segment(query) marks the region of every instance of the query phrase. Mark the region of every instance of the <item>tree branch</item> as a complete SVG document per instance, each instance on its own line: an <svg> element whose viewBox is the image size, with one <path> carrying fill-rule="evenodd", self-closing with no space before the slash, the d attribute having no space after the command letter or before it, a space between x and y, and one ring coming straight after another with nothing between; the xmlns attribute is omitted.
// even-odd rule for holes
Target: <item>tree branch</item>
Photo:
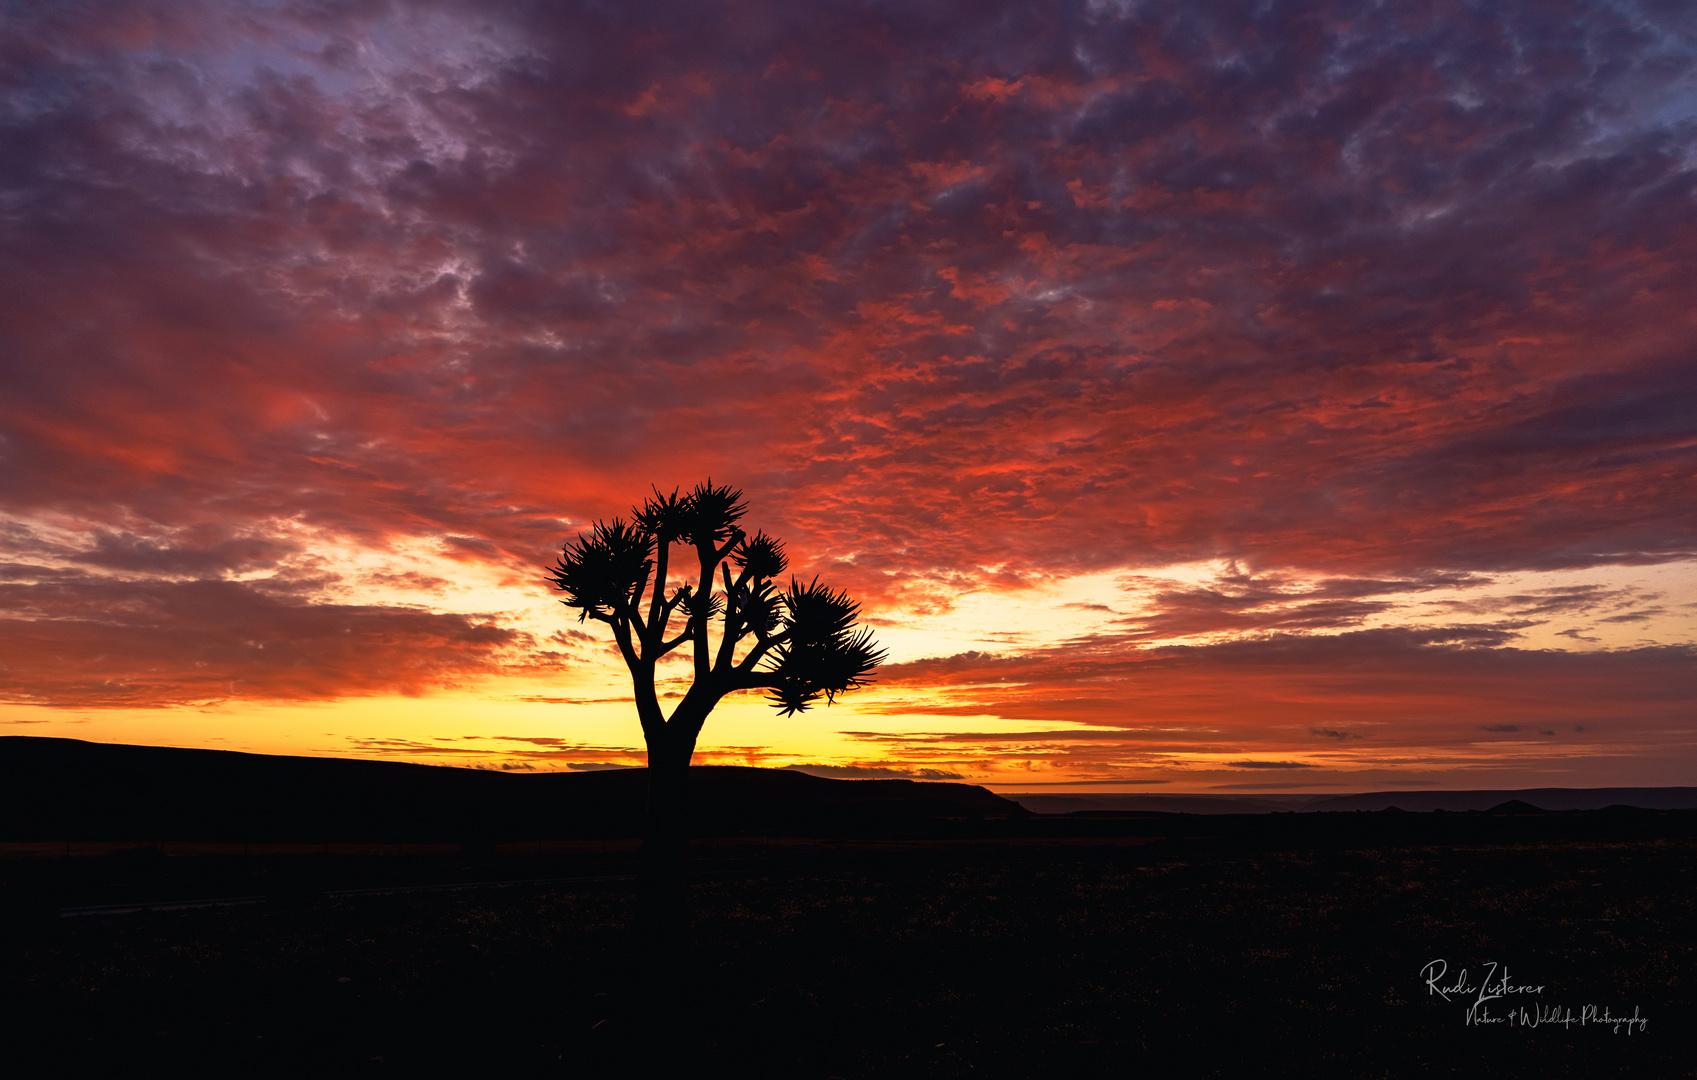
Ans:
<svg viewBox="0 0 1697 1080"><path fill-rule="evenodd" d="M788 632L784 631L777 635L768 637L763 635L759 639L755 648L737 665L735 670L740 674L752 672L756 664L776 646L782 643L788 636Z"/></svg>
<svg viewBox="0 0 1697 1080"><path fill-rule="evenodd" d="M739 528L732 526L730 537L723 549L717 549L713 560L715 565L722 561L746 538L746 534Z"/></svg>
<svg viewBox="0 0 1697 1080"><path fill-rule="evenodd" d="M729 667L735 646L741 635L737 633L737 600L739 589L732 581L729 562L721 562L719 567L726 590L726 608L724 614L722 637L717 656L712 666L714 671L723 671Z"/></svg>
<svg viewBox="0 0 1697 1080"><path fill-rule="evenodd" d="M613 631L615 640L626 663L634 675L643 660L635 651L632 645L629 624L622 619L616 621L608 619Z"/></svg>
<svg viewBox="0 0 1697 1080"><path fill-rule="evenodd" d="M679 635L668 642L663 643L654 657L655 661L674 650L690 639L690 631L687 627Z"/></svg>
<svg viewBox="0 0 1697 1080"><path fill-rule="evenodd" d="M694 648L693 657L696 681L704 684L712 673L708 653L708 627L711 616L711 606L714 574L719 558L710 540L705 543L698 542L696 546L700 565L698 602L694 604L691 619L693 630Z"/></svg>
<svg viewBox="0 0 1697 1080"><path fill-rule="evenodd" d="M668 575L669 553L670 544L666 537L657 535L653 591L649 606L648 622L643 627L645 652L653 653L649 644L651 636L653 644L657 645L663 636L671 610L665 598L665 587Z"/></svg>

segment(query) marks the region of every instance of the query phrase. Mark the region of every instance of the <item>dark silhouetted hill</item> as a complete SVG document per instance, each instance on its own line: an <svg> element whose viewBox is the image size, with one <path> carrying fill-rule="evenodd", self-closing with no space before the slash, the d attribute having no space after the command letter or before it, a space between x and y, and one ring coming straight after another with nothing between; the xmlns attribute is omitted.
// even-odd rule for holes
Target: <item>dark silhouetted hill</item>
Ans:
<svg viewBox="0 0 1697 1080"><path fill-rule="evenodd" d="M1494 814L1529 815L1542 814L1548 812L1519 799L1513 799L1491 807L1488 812Z"/></svg>
<svg viewBox="0 0 1697 1080"><path fill-rule="evenodd" d="M623 769L576 773L523 774L390 762L93 743L67 739L0 736L0 839L188 840L278 842L610 838L639 835L646 789L646 769ZM728 766L696 766L690 770L693 831L700 835L853 835L924 832L942 823L1025 816L1026 810L976 785L898 780L837 780L792 771Z"/></svg>

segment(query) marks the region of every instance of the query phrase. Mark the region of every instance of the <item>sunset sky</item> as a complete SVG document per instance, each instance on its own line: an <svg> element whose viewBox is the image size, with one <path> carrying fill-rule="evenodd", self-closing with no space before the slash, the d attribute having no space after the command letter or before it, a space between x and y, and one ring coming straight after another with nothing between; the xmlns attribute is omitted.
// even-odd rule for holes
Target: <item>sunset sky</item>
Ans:
<svg viewBox="0 0 1697 1080"><path fill-rule="evenodd" d="M752 525L788 540L793 570L851 590L891 656L876 687L787 719L753 696L726 701L707 725L696 762L806 767L826 775L961 778L1003 790L1221 792L1697 784L1697 8L1684 0L1452 3L922 2L18 2L0 10L0 733L543 770L643 763L627 678L603 630L560 607L543 576L564 541L648 493L711 478L745 489Z"/></svg>

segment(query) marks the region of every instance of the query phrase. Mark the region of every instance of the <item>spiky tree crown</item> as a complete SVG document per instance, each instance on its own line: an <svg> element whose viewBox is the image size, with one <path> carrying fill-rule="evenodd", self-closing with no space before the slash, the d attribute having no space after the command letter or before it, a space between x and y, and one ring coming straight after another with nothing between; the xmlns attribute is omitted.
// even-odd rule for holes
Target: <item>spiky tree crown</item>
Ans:
<svg viewBox="0 0 1697 1080"><path fill-rule="evenodd" d="M804 586L794 579L781 598L782 619L789 638L774 647L770 669L775 679L768 698L786 716L806 709L823 693L828 703L834 703L836 695L865 685L870 674L886 655L875 646L870 630L854 625L860 607L842 591L835 592L815 580Z"/></svg>
<svg viewBox="0 0 1697 1080"><path fill-rule="evenodd" d="M868 630L855 626L860 607L845 594L813 581L804 585L794 578L782 593L773 582L788 566L783 544L762 531L748 536L738 524L748 510L739 490L708 481L683 494L657 491L632 511L631 520L596 521L589 532L566 544L548 579L580 618L608 622L637 683L640 707L645 683L651 699L654 662L688 640L695 648L696 688L707 707L735 690L766 689L772 704L786 715L805 710L821 697L832 703L838 694L864 686L885 657ZM666 593L671 546L694 547L700 569L696 581ZM684 615L684 626L674 638L666 637L674 611ZM718 644L713 646L709 631L717 630Z"/></svg>

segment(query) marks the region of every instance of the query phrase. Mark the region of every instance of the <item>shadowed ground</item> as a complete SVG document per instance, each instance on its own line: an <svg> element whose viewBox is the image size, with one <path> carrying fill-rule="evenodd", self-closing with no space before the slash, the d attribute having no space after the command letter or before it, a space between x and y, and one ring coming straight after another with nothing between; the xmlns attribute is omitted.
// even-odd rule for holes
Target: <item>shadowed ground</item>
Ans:
<svg viewBox="0 0 1697 1080"><path fill-rule="evenodd" d="M1682 814L1635 815L1610 838L1622 815L1466 817L1497 835L1469 843L1443 815L1330 815L1333 822L1395 819L1401 836L1318 835L1301 814L1264 817L1253 836L1212 818L1213 838L1089 837L922 842L719 841L697 846L695 1043L702 1058L741 1075L794 1077L1103 1076L1181 1065L1188 1075L1689 1076L1697 918L1691 825ZM402 1074L451 1066L522 1074L613 1075L632 1054L631 885L617 881L333 897L323 890L422 882L516 880L628 872L629 852L522 855L514 854L171 856L141 850L85 859L14 858L0 863L9 903L0 1006L43 1059L66 1069L164 1067L237 1073ZM1479 979L1488 961L1507 964L1512 982L1546 986L1533 1002L1647 1017L1646 1029L1465 1027L1463 1006L1430 996L1419 971L1439 957ZM61 919L57 906L139 895L268 895L251 906Z"/></svg>

